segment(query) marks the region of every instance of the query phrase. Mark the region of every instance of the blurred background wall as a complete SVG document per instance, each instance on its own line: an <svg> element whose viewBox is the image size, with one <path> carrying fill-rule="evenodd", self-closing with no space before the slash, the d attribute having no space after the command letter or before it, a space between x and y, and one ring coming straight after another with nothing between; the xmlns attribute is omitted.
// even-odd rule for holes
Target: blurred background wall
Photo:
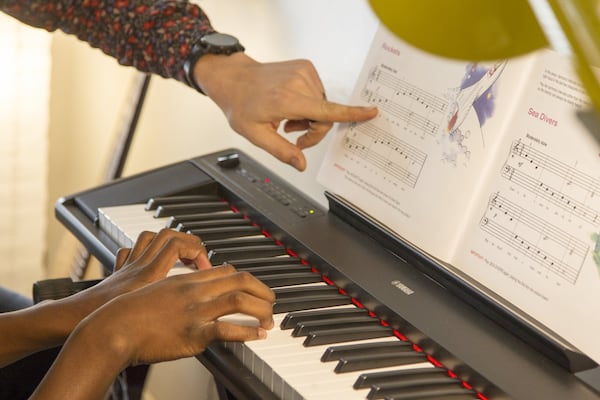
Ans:
<svg viewBox="0 0 600 400"><path fill-rule="evenodd" d="M29 291L32 281L44 274L46 241L47 207L48 136L50 75L51 58L50 53L51 36L42 31L30 28L7 16L0 14L0 224L0 257L2 264L0 271L0 283L20 291Z"/></svg>

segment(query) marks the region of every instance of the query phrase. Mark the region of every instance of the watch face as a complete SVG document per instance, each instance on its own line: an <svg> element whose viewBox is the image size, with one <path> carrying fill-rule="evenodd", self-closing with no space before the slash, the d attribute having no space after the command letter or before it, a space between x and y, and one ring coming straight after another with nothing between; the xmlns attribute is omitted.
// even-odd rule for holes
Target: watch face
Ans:
<svg viewBox="0 0 600 400"><path fill-rule="evenodd" d="M201 41L212 46L219 47L230 47L238 45L238 40L233 36L227 34L219 33L212 33L202 37Z"/></svg>

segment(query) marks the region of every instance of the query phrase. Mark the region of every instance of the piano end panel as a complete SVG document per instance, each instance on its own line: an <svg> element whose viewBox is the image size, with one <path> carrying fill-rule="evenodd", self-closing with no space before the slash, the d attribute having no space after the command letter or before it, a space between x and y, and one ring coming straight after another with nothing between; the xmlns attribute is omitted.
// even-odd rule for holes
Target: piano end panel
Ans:
<svg viewBox="0 0 600 400"><path fill-rule="evenodd" d="M216 380L235 396L236 400L279 400L279 398L245 367L238 358L220 343L214 343L207 348L204 352L195 357L212 373Z"/></svg>
<svg viewBox="0 0 600 400"><path fill-rule="evenodd" d="M94 255L103 266L105 275L111 274L115 256L119 246L97 226L94 221L90 220L75 203L73 198L65 198L59 200L55 206L55 214L57 218L85 247L89 251Z"/></svg>

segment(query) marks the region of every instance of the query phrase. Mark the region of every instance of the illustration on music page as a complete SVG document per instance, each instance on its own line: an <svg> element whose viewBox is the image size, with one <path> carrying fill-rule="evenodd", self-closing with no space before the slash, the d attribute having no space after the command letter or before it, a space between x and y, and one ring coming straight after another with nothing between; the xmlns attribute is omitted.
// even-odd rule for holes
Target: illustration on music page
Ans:
<svg viewBox="0 0 600 400"><path fill-rule="evenodd" d="M600 233L592 233L591 238L591 239L594 243L594 248L592 252L592 257L597 268L599 274L600 276Z"/></svg>
<svg viewBox="0 0 600 400"><path fill-rule="evenodd" d="M592 250L592 257L594 260L594 264L596 264L596 268L598 269L598 274L600 274L600 233L592 233L591 238L594 243L594 250Z"/></svg>
<svg viewBox="0 0 600 400"><path fill-rule="evenodd" d="M473 111L476 113L480 128L485 124L486 120L492 116L494 112L497 93L496 82L501 75L506 65L505 60L488 67L475 63L468 64L465 69L465 74L459 87L449 92L449 110L445 127L446 135L442 135L443 141L447 147L446 152L446 158L456 163L457 157L461 154L468 158L469 150L464 142L471 134L468 128L463 130L462 126L468 114ZM485 141L483 130L479 129L479 134L485 147Z"/></svg>
<svg viewBox="0 0 600 400"><path fill-rule="evenodd" d="M486 67L479 64L467 64L464 77L454 96L451 101L452 105L446 130L450 132L460 127L471 107L473 108L477 115L480 125L483 125L488 118L492 116L494 110L495 88L495 83L502 73L506 64L506 61L494 64L490 67Z"/></svg>

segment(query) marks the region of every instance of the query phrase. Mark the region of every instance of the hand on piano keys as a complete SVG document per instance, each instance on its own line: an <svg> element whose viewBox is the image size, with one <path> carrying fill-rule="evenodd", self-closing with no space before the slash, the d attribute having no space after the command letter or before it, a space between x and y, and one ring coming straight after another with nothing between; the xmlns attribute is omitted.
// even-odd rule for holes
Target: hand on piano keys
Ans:
<svg viewBox="0 0 600 400"><path fill-rule="evenodd" d="M198 277L193 279L202 281L214 279L209 277L217 273L217 279L222 280L223 289L219 296L231 297L233 304L227 304L227 298L225 304L219 305L217 300L205 299L201 302L212 302L215 315L211 312L206 316L213 315L214 322L220 322L241 326L259 328L259 337L265 337L265 322L255 315L251 315L253 298L248 298L246 303L238 304L238 292L243 294L247 279L251 280L248 293L261 298L273 302L274 294L262 283L247 273L237 273L233 267L229 265L218 267L213 267L208 259L205 246L201 243L198 237L173 230L164 228L157 233L142 231L131 249L122 247L117 254L115 265L115 273L105 280L114 284L116 280L124 281L123 276L136 269L140 270L135 274L140 284L144 284L148 279L143 276L147 272L153 276L150 280L164 276L170 277L185 274L195 273ZM272 320L268 321L266 328L272 328ZM249 313L237 312L249 307ZM216 329L225 332L233 328ZM234 278L232 275L243 276L248 278ZM189 278L176 278L188 281ZM208 270L219 271L209 273ZM230 284L227 280L235 280ZM206 272L201 275L200 271ZM223 310L222 314L218 313Z"/></svg>
<svg viewBox="0 0 600 400"><path fill-rule="evenodd" d="M208 260L206 249L198 237L169 229L162 229L157 233L142 231L131 249L123 248L119 250L115 264L115 272L96 287L96 290L104 288L125 287L132 292L139 287L145 286L147 291L158 290L150 287L157 284L185 287L187 297L179 301L160 293L166 300L165 306L174 306L172 318L177 319L177 305L183 300L191 308L204 311L200 313L198 321L210 325L221 325L214 322L224 322L241 326L258 328L260 338L265 336L264 329L272 328L272 304L274 300L274 292L249 273L236 271L231 265L213 267ZM225 329L217 329L209 337L219 340L231 340L225 338L230 336L237 340L246 340L242 330L235 334L231 334ZM139 309L140 314L153 314L150 310ZM248 334L248 340L257 334Z"/></svg>
<svg viewBox="0 0 600 400"><path fill-rule="evenodd" d="M101 283L64 301L68 312L68 304L74 305L80 311L90 304L90 299L114 298L92 312L77 325L64 345L56 361L37 390L36 396L58 398L101 398L119 372L127 366L167 361L201 354L213 341L249 341L266 338L266 331L274 327L272 315L275 295L269 287L247 272L239 272L229 265L205 269L165 278L167 272L177 260L192 260L198 267L207 262L206 251L197 237L166 229L156 234L143 232L133 248L118 252L115 272ZM73 388L71 378L75 375L82 377L82 383ZM246 315L246 323L239 319L240 315ZM94 367L81 369L82 364ZM256 323L247 323L253 317Z"/></svg>

